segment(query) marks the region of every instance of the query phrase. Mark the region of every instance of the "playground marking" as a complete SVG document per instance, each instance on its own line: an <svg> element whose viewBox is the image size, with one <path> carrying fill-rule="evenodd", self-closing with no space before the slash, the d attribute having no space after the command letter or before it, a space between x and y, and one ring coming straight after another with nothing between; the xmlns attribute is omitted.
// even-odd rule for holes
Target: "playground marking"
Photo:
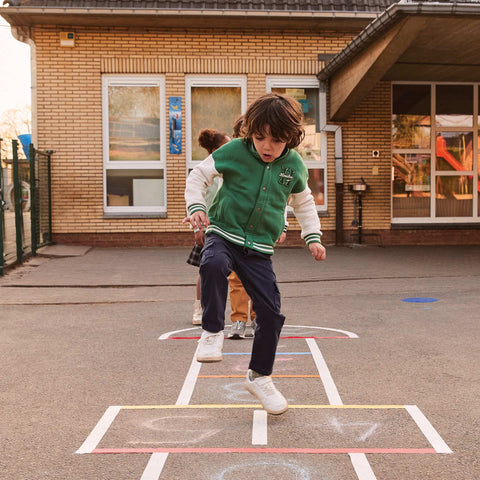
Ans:
<svg viewBox="0 0 480 480"><path fill-rule="evenodd" d="M152 454L140 480L158 480L159 476L159 472L161 472L168 457L168 452L156 452Z"/></svg>
<svg viewBox="0 0 480 480"><path fill-rule="evenodd" d="M376 480L376 477L364 453L359 453L349 452L349 456L353 467L358 478L362 480Z"/></svg>
<svg viewBox="0 0 480 480"><path fill-rule="evenodd" d="M243 378L245 375L199 375L201 365L194 356L175 405L129 405L108 407L104 414L85 441L76 453L107 454L138 453L151 454L148 463L140 480L158 480L162 472L169 453L267 453L290 454L348 454L356 474L359 480L377 480L365 454L419 454L452 453L452 451L416 405L344 405L342 401L324 358L317 344L316 339L332 339L359 338L355 333L342 330L321 327L285 325L284 328L318 330L326 330L343 334L345 336L286 336L281 338L293 339L304 338L310 350L309 352L278 352L277 355L312 355L319 375L271 375L278 378L320 378L323 383L330 405L290 405L289 409L406 409L419 429L433 448L272 448L264 446L268 444L268 413L258 404L207 404L189 405L198 378ZM121 410L145 410L147 409L211 409L253 409L252 436L252 447L237 448L217 447L120 448L96 448ZM199 326L169 332L160 336L158 340L177 339L194 339L198 337L172 337L176 334L198 330ZM247 355L251 353L233 353L223 355Z"/></svg>
<svg viewBox="0 0 480 480"><path fill-rule="evenodd" d="M92 451L91 454L130 454L179 453L267 453L294 454L349 454L353 453L365 455L366 454L434 454L438 452L433 448L284 448L246 447L242 448L220 447L190 448L192 447L171 447L163 448L99 448ZM360 480L366 480L362 476ZM359 457L354 457L357 461Z"/></svg>
<svg viewBox="0 0 480 480"><path fill-rule="evenodd" d="M276 355L310 355L313 353L309 352L276 352ZM229 352L223 353L223 356L228 356L247 355L251 355L251 351L247 352Z"/></svg>
<svg viewBox="0 0 480 480"><path fill-rule="evenodd" d="M92 452L101 440L107 431L122 408L121 406L111 406L107 408L104 414L99 421L82 445L75 453L80 454L92 453Z"/></svg>
<svg viewBox="0 0 480 480"><path fill-rule="evenodd" d="M335 405L342 405L343 403L341 399L335 384L324 359L318 346L316 342L312 339L305 339L310 349L315 363L318 370L328 398L330 404Z"/></svg>
<svg viewBox="0 0 480 480"><path fill-rule="evenodd" d="M444 441L432 425L425 416L416 405L406 405L405 408L412 417L415 422L426 438L429 442L435 449L437 453L444 453L449 454L453 452Z"/></svg>
<svg viewBox="0 0 480 480"><path fill-rule="evenodd" d="M322 337L306 336L292 337L286 336L280 338L317 338L334 339L338 338L341 339L348 338L353 339L359 338L358 335L352 332L344 330L331 328L327 327L307 326L301 325L289 325L285 324L282 330L295 329L300 329L305 328L311 330L324 330L339 333L343 335L341 336ZM188 328L182 329L167 332L159 336L157 340L164 340L171 339L176 335L184 332L197 331L201 330L201 327L192 327ZM181 338L190 339L194 337L183 337ZM176 338L180 340L180 337ZM197 339L200 337L195 337Z"/></svg>
<svg viewBox="0 0 480 480"><path fill-rule="evenodd" d="M277 375L273 374L272 373L271 378L320 378L320 375L314 374L302 374L298 375L292 374L279 374ZM231 374L233 375L198 375L198 378L245 378L245 375L235 375Z"/></svg>
<svg viewBox="0 0 480 480"><path fill-rule="evenodd" d="M252 438L252 445L268 445L268 413L264 410L255 410L253 413Z"/></svg>
<svg viewBox="0 0 480 480"><path fill-rule="evenodd" d="M403 302L412 303L433 303L438 301L438 299L429 297L409 297L402 299Z"/></svg>
<svg viewBox="0 0 480 480"><path fill-rule="evenodd" d="M192 397L198 375L202 364L196 361L196 353L195 353L188 371L183 385L176 402L177 405L188 405Z"/></svg>

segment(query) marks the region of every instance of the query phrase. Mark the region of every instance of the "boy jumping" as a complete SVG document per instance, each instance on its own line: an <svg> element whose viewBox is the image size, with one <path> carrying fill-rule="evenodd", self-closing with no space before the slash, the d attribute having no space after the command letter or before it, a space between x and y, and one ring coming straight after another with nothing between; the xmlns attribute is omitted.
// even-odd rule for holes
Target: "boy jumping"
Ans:
<svg viewBox="0 0 480 480"><path fill-rule="evenodd" d="M205 229L206 237L200 266L201 286L201 300L203 309L202 326L203 330L197 351L197 362L221 362L224 336L225 310L228 291L228 277L232 270L236 272L252 301L257 324L245 387L262 403L264 409L271 414L281 414L288 409L287 401L274 385L271 379L278 341L285 318L281 313L280 295L271 261L274 247L283 230L285 209L288 198L301 227L301 234L316 261L324 260L326 253L321 243L320 224L313 197L307 183L308 171L298 153L293 149L299 145L304 136L302 107L294 99L271 93L261 96L246 111L242 130L243 138L234 139L211 154L194 169L187 178L185 196L190 222L196 232ZM217 175L223 177L223 184L217 193L207 213L204 198L205 191Z"/></svg>

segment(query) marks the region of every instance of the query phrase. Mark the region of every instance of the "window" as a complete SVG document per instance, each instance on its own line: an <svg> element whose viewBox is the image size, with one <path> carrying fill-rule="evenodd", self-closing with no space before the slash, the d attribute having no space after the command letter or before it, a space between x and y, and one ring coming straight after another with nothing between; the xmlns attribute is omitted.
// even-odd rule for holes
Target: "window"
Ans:
<svg viewBox="0 0 480 480"><path fill-rule="evenodd" d="M303 109L305 126L305 138L297 150L300 153L309 172L309 186L312 192L318 210L325 211L327 206L326 189L327 182L326 173L326 161L322 158L321 151L320 132L319 83L316 77L282 77L267 77L267 91L275 92L284 95L292 97L299 101Z"/></svg>
<svg viewBox="0 0 480 480"><path fill-rule="evenodd" d="M473 140L478 137L478 85L464 84L393 84L392 92L392 222L397 223L430 223L479 222L479 161L478 156L479 144Z"/></svg>
<svg viewBox="0 0 480 480"><path fill-rule="evenodd" d="M104 212L111 214L160 214L166 212L166 159L164 81L162 76L140 75L132 75L116 76L106 75L102 78L104 174Z"/></svg>
<svg viewBox="0 0 480 480"><path fill-rule="evenodd" d="M186 76L186 143L187 173L201 161L207 157L208 153L198 145L198 135L202 129L211 128L232 135L234 122L246 109L246 78L242 76Z"/></svg>

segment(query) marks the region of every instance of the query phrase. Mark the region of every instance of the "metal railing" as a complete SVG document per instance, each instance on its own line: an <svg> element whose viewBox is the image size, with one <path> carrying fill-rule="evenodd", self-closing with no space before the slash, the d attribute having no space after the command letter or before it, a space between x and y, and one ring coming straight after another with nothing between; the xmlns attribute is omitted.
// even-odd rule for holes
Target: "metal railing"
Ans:
<svg viewBox="0 0 480 480"><path fill-rule="evenodd" d="M4 274L5 267L16 264L20 264L30 255L36 255L38 248L52 243L51 177L51 157L54 151L38 151L31 143L27 155L27 160L19 159L18 152L18 140L12 140L12 160L0 159L0 163L8 167L0 169L0 275Z"/></svg>

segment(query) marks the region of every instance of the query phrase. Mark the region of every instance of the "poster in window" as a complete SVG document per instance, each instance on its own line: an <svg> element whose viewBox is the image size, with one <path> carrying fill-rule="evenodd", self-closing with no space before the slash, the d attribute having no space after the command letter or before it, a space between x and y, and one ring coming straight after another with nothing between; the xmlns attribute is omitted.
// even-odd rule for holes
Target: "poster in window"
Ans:
<svg viewBox="0 0 480 480"><path fill-rule="evenodd" d="M182 154L182 145L181 130L182 126L181 105L181 97L169 97L169 136L170 154Z"/></svg>

